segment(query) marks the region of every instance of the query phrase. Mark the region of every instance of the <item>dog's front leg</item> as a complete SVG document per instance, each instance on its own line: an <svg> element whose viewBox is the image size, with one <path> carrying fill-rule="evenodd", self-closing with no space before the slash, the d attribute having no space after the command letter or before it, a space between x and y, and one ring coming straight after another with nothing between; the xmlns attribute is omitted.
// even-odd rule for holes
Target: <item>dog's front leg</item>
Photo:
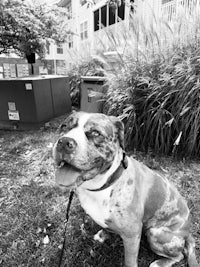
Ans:
<svg viewBox="0 0 200 267"><path fill-rule="evenodd" d="M134 233L134 235L130 237L124 236L122 236L124 246L125 256L125 267L137 267L138 265L138 255L140 244L141 235L142 227L138 230L138 231Z"/></svg>

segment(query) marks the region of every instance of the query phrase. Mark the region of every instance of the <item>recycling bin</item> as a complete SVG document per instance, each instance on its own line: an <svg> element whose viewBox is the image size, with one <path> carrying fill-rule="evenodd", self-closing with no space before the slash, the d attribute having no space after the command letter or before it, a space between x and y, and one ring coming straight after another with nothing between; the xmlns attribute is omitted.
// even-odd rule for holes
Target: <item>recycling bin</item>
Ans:
<svg viewBox="0 0 200 267"><path fill-rule="evenodd" d="M88 112L101 113L103 109L103 105L104 99L103 101L104 90L106 90L105 83L105 77L97 76L82 76L80 97L80 110Z"/></svg>

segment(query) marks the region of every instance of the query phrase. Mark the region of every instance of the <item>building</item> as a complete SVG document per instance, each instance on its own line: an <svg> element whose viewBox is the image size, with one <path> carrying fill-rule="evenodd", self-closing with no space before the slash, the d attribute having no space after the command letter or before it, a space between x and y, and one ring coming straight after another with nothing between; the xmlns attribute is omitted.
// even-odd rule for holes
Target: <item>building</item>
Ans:
<svg viewBox="0 0 200 267"><path fill-rule="evenodd" d="M142 18L148 26L156 13L158 17L161 13L161 0L131 0L119 1L120 5L117 7L114 5L109 5L107 0L59 0L58 5L67 9L69 13L68 20L68 26L72 33L69 37L67 44L62 44L62 51L66 61L66 66L68 69L75 59L78 60L87 56L88 55L95 55L103 51L112 60L113 55L122 53L125 45L123 35L128 32L129 28L130 13ZM54 56L58 57L58 53L54 52L60 48L51 46ZM48 56L51 57L52 53Z"/></svg>
<svg viewBox="0 0 200 267"><path fill-rule="evenodd" d="M107 0L52 0L53 3L56 3L60 6L67 9L68 13L67 19L68 30L72 33L68 35L68 39L66 43L54 44L47 43L46 64L44 68L40 64L35 64L36 73L43 74L47 73L52 74L65 74L72 64L80 62L80 60L92 55L96 55L103 52L111 61L115 59L115 55L123 52L126 45L126 37L123 37L129 32L130 26L130 14L143 20L146 26L151 25L156 18L160 18L165 19L169 22L173 22L180 8L181 8L190 12L200 5L200 0L124 0L126 1L118 0L118 2L122 4L118 6L113 5L109 5ZM0 69L0 75L4 75L2 73L2 66Z"/></svg>
<svg viewBox="0 0 200 267"><path fill-rule="evenodd" d="M45 56L46 64L44 68L38 63L34 64L34 73L39 74L58 74L60 75L65 74L72 64L90 56L95 55L103 51L107 55L109 56L109 60L115 60L114 58L116 53L122 53L124 45L122 36L120 35L128 31L129 27L130 10L134 11L134 16L142 16L148 25L150 19L149 10L153 10L158 13L159 8L158 8L160 0L131 0L119 1L122 4L118 6L113 5L109 5L107 0L53 0L47 4L53 3L64 8L68 11L68 16L66 17L68 28L68 30L72 33L68 35L68 39L66 43L54 44L56 43L46 43L47 51ZM5 67L8 68L7 64Z"/></svg>
<svg viewBox="0 0 200 267"><path fill-rule="evenodd" d="M187 12L191 14L195 11L200 8L200 0L162 0L161 11L161 15L169 22L173 22L173 21L180 11L181 12Z"/></svg>
<svg viewBox="0 0 200 267"><path fill-rule="evenodd" d="M71 32L68 38L68 42L65 44L60 44L60 46L51 45L49 55L45 58L49 59L54 58L58 59L58 53L59 49L62 49L62 54L59 54L60 58L65 58L67 68L69 68L71 64L73 64L75 59L78 60L87 56L96 54L100 51L104 50L106 52L113 52L111 47L109 47L110 43L109 40L111 35L116 35L118 32L123 30L123 28L128 27L129 16L130 10L130 3L135 1L127 1L126 4L122 1L121 5L117 8L109 6L106 0L86 1L88 0L59 0L58 5L67 9L69 13L68 18L68 26Z"/></svg>
<svg viewBox="0 0 200 267"><path fill-rule="evenodd" d="M64 75L73 63L78 63L83 59L103 52L107 57L107 59L114 62L116 54L118 55L123 52L126 45L126 37L124 37L130 31L130 14L142 20L147 28L152 25L155 21L164 20L170 23L174 22L179 11L181 10L193 12L195 8L200 6L200 0L120 0L117 1L122 4L117 7L108 5L108 0L51 0L56 4L64 8L68 11L68 16L66 17L68 28L71 32L66 43L62 44L47 44L47 52L46 56L48 73L50 69L52 73Z"/></svg>
<svg viewBox="0 0 200 267"><path fill-rule="evenodd" d="M131 0L119 1L122 4L118 6L113 5L109 5L107 0L52 0L51 2L67 9L69 15L66 17L68 28L72 34L68 34L68 39L66 43L54 44L56 43L47 43L47 52L45 57L46 63L45 67L42 67L40 63L34 64L36 74L65 74L66 72L75 61L80 62L80 60L88 56L95 55L103 51L112 61L112 57L117 53L120 54L123 50L124 45L122 36L120 35L128 31L129 27L130 11L134 11L134 15L143 17L148 25L151 17L150 14L150 10L153 10L158 13L160 9L160 0Z"/></svg>

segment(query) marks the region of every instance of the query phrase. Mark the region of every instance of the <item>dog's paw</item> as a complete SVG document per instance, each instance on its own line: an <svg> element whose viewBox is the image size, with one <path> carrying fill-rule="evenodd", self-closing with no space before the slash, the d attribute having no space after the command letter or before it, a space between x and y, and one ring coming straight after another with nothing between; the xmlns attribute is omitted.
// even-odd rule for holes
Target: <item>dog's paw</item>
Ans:
<svg viewBox="0 0 200 267"><path fill-rule="evenodd" d="M104 231L105 230L101 230L96 233L98 234L95 234L93 238L94 240L99 242L102 243L107 239L109 238L109 234Z"/></svg>
<svg viewBox="0 0 200 267"><path fill-rule="evenodd" d="M161 267L161 265L159 265L159 261L155 261L148 266L150 267Z"/></svg>
<svg viewBox="0 0 200 267"><path fill-rule="evenodd" d="M170 267L176 262L166 259L160 259L162 260L157 260L151 263L149 267Z"/></svg>

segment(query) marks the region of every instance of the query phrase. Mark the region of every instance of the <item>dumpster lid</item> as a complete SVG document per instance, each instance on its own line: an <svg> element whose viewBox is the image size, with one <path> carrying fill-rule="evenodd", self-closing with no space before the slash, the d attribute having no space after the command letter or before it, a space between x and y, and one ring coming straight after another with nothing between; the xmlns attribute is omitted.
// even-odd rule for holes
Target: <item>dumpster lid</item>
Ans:
<svg viewBox="0 0 200 267"><path fill-rule="evenodd" d="M68 78L68 76L58 75L35 75L33 76L20 77L10 78L12 77L8 78L1 78L0 80L3 81L1 80L6 81L14 81L12 80L16 81L16 80L18 81L23 80L28 81L35 80L50 79L64 78Z"/></svg>
<svg viewBox="0 0 200 267"><path fill-rule="evenodd" d="M81 79L84 81L90 81L99 82L97 81L103 82L107 79L106 78L102 76L81 76Z"/></svg>

